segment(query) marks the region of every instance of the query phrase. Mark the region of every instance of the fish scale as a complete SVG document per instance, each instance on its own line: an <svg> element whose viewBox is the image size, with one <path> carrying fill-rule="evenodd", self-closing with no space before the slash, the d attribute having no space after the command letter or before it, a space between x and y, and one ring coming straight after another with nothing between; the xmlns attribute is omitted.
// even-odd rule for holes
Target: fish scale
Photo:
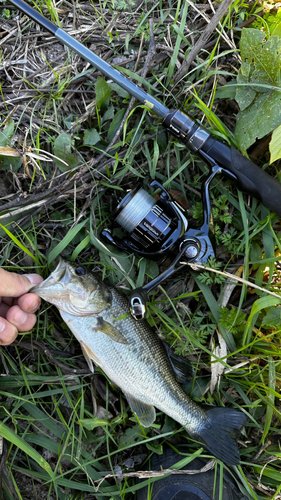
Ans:
<svg viewBox="0 0 281 500"><path fill-rule="evenodd" d="M93 370L93 363L99 366L106 374L124 393L132 410L136 413L142 426L149 427L156 418L155 407L168 415L181 424L192 437L201 441L217 457L229 465L237 465L240 460L235 438L245 419L244 414L233 409L224 407L205 409L190 399L176 380L172 366L161 341L145 321L136 322L128 312L128 300L119 291L98 280L93 274L85 269L66 262L61 259L57 267L47 279L31 290L57 307L63 319L80 343L89 367Z"/></svg>

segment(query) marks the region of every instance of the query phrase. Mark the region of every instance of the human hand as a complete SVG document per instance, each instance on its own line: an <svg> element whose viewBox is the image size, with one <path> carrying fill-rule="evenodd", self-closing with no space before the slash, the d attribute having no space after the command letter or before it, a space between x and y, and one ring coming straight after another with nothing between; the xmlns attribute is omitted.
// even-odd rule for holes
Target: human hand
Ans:
<svg viewBox="0 0 281 500"><path fill-rule="evenodd" d="M22 275L6 271L0 268L0 345L8 345L12 343L17 336L18 332L25 332L30 330L36 323L36 317L35 312L40 306L41 300L35 293L26 293L35 285L41 283L44 278L36 274L30 274Z"/></svg>

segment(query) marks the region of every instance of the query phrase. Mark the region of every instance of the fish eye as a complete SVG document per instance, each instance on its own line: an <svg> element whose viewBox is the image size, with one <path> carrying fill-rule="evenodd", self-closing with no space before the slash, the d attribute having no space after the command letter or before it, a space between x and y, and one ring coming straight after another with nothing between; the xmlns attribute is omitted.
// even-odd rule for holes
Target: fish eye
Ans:
<svg viewBox="0 0 281 500"><path fill-rule="evenodd" d="M83 267L79 267L75 269L75 274L79 276L82 276L86 274L86 269Z"/></svg>

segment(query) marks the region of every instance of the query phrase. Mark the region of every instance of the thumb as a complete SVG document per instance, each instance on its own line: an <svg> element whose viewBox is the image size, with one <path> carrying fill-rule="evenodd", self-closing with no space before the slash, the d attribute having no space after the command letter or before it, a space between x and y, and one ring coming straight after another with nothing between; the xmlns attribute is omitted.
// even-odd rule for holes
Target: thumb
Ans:
<svg viewBox="0 0 281 500"><path fill-rule="evenodd" d="M36 274L32 274L22 275L0 269L0 296L9 297L19 297L24 294L28 292L34 285L41 283L42 279L40 275Z"/></svg>

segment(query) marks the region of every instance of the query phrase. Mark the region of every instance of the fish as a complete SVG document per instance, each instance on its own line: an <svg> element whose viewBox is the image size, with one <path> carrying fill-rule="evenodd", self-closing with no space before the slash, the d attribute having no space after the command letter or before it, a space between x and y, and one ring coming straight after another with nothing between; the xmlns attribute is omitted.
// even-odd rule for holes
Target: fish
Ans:
<svg viewBox="0 0 281 500"><path fill-rule="evenodd" d="M245 421L245 413L229 407L204 407L194 401L186 394L176 378L171 361L161 340L145 320L137 321L130 315L127 297L115 288L98 279L91 271L84 267L60 259L56 267L49 277L31 290L45 300L57 307L63 320L79 342L90 370L94 372L94 365L100 367L114 385L120 388L126 398L131 409L137 416L141 425L146 428L152 425L156 417L156 408L180 423L192 438L202 443L214 456L230 466L239 465L240 458L236 440Z"/></svg>

